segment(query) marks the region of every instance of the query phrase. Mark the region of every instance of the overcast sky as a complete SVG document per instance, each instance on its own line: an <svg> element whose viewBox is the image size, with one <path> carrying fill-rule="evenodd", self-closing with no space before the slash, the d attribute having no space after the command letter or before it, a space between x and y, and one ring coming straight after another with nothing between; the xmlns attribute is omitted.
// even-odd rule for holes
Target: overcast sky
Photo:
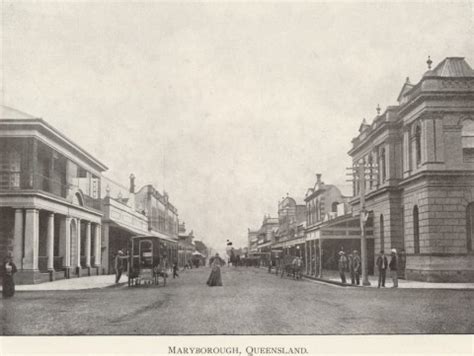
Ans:
<svg viewBox="0 0 474 356"><path fill-rule="evenodd" d="M345 185L345 168L350 162L347 152L363 117L372 122L377 104L383 108L394 103L407 76L415 83L427 69L426 61L429 54L435 65L448 56L464 56L474 67L473 14L470 2L442 3L357 3L264 3L256 4L202 3L198 4L67 2L4 2L3 9L3 72L5 104L46 120L108 166L107 176L127 185L130 172L135 173L137 186L152 183L160 190L166 190L189 230L214 248L224 250L226 238L238 246L247 244L247 228L259 228L264 214L277 215L277 201L287 194L301 199L319 171L326 184Z"/></svg>

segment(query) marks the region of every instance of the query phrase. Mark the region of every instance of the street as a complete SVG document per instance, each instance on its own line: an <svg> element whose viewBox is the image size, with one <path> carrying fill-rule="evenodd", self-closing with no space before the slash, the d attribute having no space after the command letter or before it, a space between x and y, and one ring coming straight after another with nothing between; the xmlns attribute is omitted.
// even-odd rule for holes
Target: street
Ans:
<svg viewBox="0 0 474 356"><path fill-rule="evenodd" d="M474 291L399 289L380 289L346 288L306 281L297 281L287 278L282 279L262 269L251 267L222 267L223 287L207 287L206 280L210 271L207 267L180 272L178 280L169 279L167 286L131 288L126 286L80 291L51 291L17 292L13 299L0 301L1 335L109 335L113 334L132 335L247 334L343 334L474 333L474 322L472 315L474 304Z"/></svg>

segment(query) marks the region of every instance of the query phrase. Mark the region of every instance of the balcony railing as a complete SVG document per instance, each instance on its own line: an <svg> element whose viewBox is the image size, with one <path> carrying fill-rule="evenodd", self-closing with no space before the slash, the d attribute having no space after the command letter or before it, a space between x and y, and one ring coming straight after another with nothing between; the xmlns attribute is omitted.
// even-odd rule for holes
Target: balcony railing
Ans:
<svg viewBox="0 0 474 356"><path fill-rule="evenodd" d="M0 190L5 190L9 191L16 190L29 190L31 189L44 191L63 198L67 198L72 191L78 189L77 185L70 184L42 175L16 172L0 171ZM100 199L96 199L84 194L83 193L84 202L84 206L90 207L100 211Z"/></svg>

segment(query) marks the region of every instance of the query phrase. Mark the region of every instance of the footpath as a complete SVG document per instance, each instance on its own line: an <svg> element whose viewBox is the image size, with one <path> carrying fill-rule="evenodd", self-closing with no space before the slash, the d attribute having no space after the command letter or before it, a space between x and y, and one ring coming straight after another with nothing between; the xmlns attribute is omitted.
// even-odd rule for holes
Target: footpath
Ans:
<svg viewBox="0 0 474 356"><path fill-rule="evenodd" d="M474 283L440 283L428 282L412 281L398 278L398 288L403 289L443 289L474 290ZM308 275L304 275L305 278L346 287L373 288L378 288L378 275L368 277L371 286L362 286L362 277L360 280L361 285L352 285L350 274L346 272L346 284L342 283L339 272L335 271L323 271L323 278L314 277ZM385 284L385 288L390 288L394 285L390 277L389 273L387 273Z"/></svg>
<svg viewBox="0 0 474 356"><path fill-rule="evenodd" d="M317 282L326 283L342 287L367 288L378 288L378 275L373 276L369 276L370 286L362 286L362 277L360 280L361 285L351 285L351 278L349 273L345 273L346 279L346 283L342 283L340 276L338 271L327 270L323 270L323 277L321 278L310 275L303 274L303 278ZM403 289L432 289L465 290L474 290L474 283L440 283L428 282L412 281L398 278L398 288ZM389 273L387 273L385 284L385 288L391 288L393 285L392 280ZM271 273L275 273L274 268ZM265 269L269 270L266 266Z"/></svg>
<svg viewBox="0 0 474 356"><path fill-rule="evenodd" d="M72 290L83 290L99 288L119 287L128 283L128 277L123 274L120 281L117 285L115 282L115 275L101 275L99 276L95 276L65 279L37 284L23 285L15 285L15 291L49 291ZM0 284L0 291L2 288Z"/></svg>

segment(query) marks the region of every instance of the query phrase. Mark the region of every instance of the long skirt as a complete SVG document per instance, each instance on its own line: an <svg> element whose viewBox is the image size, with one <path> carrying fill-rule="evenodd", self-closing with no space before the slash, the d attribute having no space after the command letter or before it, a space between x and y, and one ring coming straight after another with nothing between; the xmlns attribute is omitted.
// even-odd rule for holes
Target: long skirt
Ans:
<svg viewBox="0 0 474 356"><path fill-rule="evenodd" d="M207 285L211 287L214 286L222 286L222 281L220 268L218 266L217 268L213 268L209 277L207 281Z"/></svg>
<svg viewBox="0 0 474 356"><path fill-rule="evenodd" d="M3 277L2 290L2 294L3 298L8 298L13 296L15 292L15 286L14 282L13 277L12 275L4 275Z"/></svg>

